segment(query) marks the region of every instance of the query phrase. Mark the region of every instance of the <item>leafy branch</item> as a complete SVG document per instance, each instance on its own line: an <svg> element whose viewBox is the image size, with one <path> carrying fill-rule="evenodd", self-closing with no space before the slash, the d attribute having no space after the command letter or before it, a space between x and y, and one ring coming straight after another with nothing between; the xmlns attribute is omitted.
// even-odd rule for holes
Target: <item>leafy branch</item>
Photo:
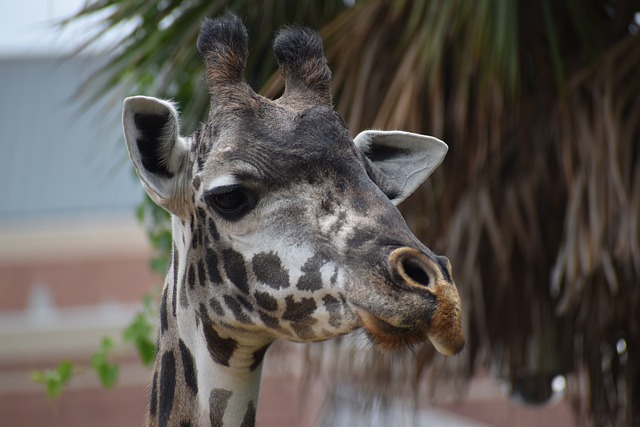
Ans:
<svg viewBox="0 0 640 427"><path fill-rule="evenodd" d="M76 375L94 372L103 388L110 389L117 383L119 375L119 365L117 361L116 344L114 338L108 336L103 338L99 348L91 355L90 366L78 365L69 360L62 361L56 368L32 371L31 378L34 382L41 384L45 387L47 397L51 399L59 397L72 378ZM154 326L150 319L155 318L153 298L147 295L143 301L143 311L136 314L135 318L125 329L122 334L123 341L134 346L143 364L148 367L154 360L156 348L153 338L154 334Z"/></svg>
<svg viewBox="0 0 640 427"><path fill-rule="evenodd" d="M31 378L34 382L45 385L47 397L52 398L58 397L73 375L75 369L73 363L67 360L63 360L56 369L34 370L31 374Z"/></svg>

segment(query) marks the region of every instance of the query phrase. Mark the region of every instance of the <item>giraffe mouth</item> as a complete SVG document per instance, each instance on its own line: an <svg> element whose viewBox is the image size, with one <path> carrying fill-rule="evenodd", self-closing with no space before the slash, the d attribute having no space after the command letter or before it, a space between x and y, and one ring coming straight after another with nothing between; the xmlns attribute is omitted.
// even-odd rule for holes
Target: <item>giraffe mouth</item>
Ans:
<svg viewBox="0 0 640 427"><path fill-rule="evenodd" d="M417 326L396 326L383 320L378 318L367 312L359 313L363 323L363 327L369 338L376 346L384 350L395 350L409 347L429 341L426 330Z"/></svg>
<svg viewBox="0 0 640 427"><path fill-rule="evenodd" d="M434 331L432 327L416 324L408 326L396 326L373 315L367 311L362 310L358 313L362 321L362 326L371 342L379 348L391 351L406 348L411 348L415 346L426 342L430 342L438 352L446 356L457 354L464 348L465 344L464 336L461 330L461 326L457 326L451 324L451 318L445 322L437 319L444 316L436 316L436 323L446 323L443 328L444 332L439 333Z"/></svg>

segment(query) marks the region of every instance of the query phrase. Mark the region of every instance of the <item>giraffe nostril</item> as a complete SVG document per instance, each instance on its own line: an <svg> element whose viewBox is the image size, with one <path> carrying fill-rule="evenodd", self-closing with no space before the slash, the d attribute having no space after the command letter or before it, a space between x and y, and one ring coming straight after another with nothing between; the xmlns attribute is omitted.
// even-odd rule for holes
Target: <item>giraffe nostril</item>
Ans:
<svg viewBox="0 0 640 427"><path fill-rule="evenodd" d="M428 287L430 283L430 278L424 267L417 261L412 259L403 259L400 265L402 270L407 277L418 284Z"/></svg>
<svg viewBox="0 0 640 427"><path fill-rule="evenodd" d="M422 288L429 288L435 285L431 264L431 260L428 255L415 248L407 247L401 247L391 252L389 256L389 264L395 279L407 285Z"/></svg>

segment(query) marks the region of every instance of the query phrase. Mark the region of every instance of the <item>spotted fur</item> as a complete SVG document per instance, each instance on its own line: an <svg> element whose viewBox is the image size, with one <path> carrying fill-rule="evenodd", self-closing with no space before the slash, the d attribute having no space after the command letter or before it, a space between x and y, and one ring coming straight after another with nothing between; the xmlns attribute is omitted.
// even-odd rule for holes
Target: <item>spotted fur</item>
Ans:
<svg viewBox="0 0 640 427"><path fill-rule="evenodd" d="M259 253L252 257L252 266L254 274L258 280L274 289L287 288L289 285L289 275L287 270L283 268L281 259L273 252L268 253Z"/></svg>
<svg viewBox="0 0 640 427"><path fill-rule="evenodd" d="M190 390L195 394L199 393L198 392L198 387L197 380L196 369L192 353L186 345L185 345L183 340L179 340L179 348L183 366L184 378L185 383Z"/></svg>
<svg viewBox="0 0 640 427"><path fill-rule="evenodd" d="M225 410L228 402L233 392L223 389L217 388L212 390L209 398L210 412L210 421L211 427L222 427Z"/></svg>
<svg viewBox="0 0 640 427"><path fill-rule="evenodd" d="M243 418L242 422L241 427L254 427L255 425L256 411L253 401L249 401L247 405L247 409Z"/></svg>
<svg viewBox="0 0 640 427"><path fill-rule="evenodd" d="M217 363L223 366L228 366L231 358L238 345L237 341L232 338L224 338L220 336L213 322L211 321L206 308L203 303L201 304L199 317L201 321L204 335L207 344L207 348L212 359Z"/></svg>
<svg viewBox="0 0 640 427"><path fill-rule="evenodd" d="M158 412L159 426L163 427L170 426L169 422L171 417L174 399L176 384L176 374L175 357L172 351L167 351L162 355L160 372L159 389Z"/></svg>

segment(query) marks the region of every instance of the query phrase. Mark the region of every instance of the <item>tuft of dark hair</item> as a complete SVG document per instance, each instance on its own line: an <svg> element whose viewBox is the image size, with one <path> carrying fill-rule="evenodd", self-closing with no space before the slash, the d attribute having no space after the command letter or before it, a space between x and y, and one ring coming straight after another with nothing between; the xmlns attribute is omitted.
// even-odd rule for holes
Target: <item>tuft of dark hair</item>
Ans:
<svg viewBox="0 0 640 427"><path fill-rule="evenodd" d="M248 54L248 34L245 26L237 16L231 13L227 13L223 16L215 19L206 18L202 23L197 41L197 49L203 57L211 78L215 80L216 76L232 79L241 79L244 71L244 67Z"/></svg>

